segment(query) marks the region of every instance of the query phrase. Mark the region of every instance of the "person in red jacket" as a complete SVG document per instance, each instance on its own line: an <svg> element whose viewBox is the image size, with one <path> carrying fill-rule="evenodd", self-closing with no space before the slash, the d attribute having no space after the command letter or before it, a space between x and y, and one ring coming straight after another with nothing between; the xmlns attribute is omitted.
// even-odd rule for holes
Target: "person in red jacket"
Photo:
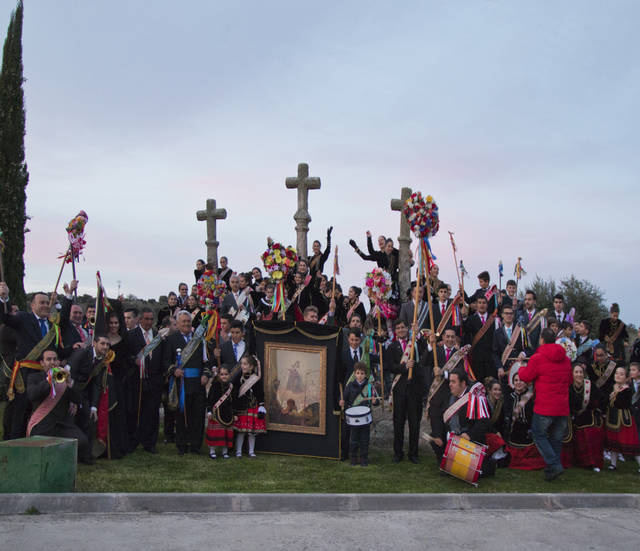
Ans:
<svg viewBox="0 0 640 551"><path fill-rule="evenodd" d="M562 441L567 429L567 420L570 413L568 388L572 381L571 363L563 347L555 343L556 336L552 329L546 328L541 333L540 346L530 360L526 366L521 367L518 373L522 381L535 383L535 394L534 413L531 428L534 441L546 464L545 473L545 480L549 481L558 477L563 471L561 460Z"/></svg>

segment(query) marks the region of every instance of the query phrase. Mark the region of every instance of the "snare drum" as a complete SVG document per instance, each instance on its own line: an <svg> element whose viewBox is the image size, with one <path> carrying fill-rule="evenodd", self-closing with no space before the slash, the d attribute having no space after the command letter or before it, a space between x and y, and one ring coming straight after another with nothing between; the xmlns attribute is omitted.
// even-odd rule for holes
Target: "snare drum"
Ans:
<svg viewBox="0 0 640 551"><path fill-rule="evenodd" d="M355 406L345 410L345 420L347 425L354 426L364 426L372 423L372 418L371 409L366 406Z"/></svg>
<svg viewBox="0 0 640 551"><path fill-rule="evenodd" d="M476 486L479 476L482 472L481 468L486 455L486 446L472 442L457 435L451 434L444 453L440 467L441 470L459 479Z"/></svg>

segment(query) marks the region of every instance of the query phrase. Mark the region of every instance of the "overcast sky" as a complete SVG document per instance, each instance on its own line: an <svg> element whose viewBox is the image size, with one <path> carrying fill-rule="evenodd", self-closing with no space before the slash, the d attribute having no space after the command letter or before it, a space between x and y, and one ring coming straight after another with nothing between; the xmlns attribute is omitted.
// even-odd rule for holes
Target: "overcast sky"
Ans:
<svg viewBox="0 0 640 551"><path fill-rule="evenodd" d="M487 268L496 277L499 258L509 276L518 255L529 274L560 279L572 273L603 288L607 302L620 302L624 321L640 322L640 295L636 292L640 151L638 1L536 1L300 2L215 2L26 0L23 40L27 122L26 151L29 170L26 289L52 288L66 241L65 225L82 208L89 214L85 261L78 267L82 291L94 293L95 269L100 269L109 293L115 294L118 279L125 293L158 298L184 279L191 283L194 259L205 256L206 226L194 216L209 197L228 210L228 219L218 224L221 249L235 270L259 266L267 235L295 245L296 192L285 189L285 177L295 175L298 162L309 162L311 175L322 178L322 190L310 192L311 239L324 238L330 224L341 251L342 284L361 284L370 265L361 261L347 244L352 236L363 246L365 230L397 237L400 219L388 206L404 185L433 195L440 206L441 230L432 243L446 281L456 281L447 229L455 232L460 255L472 276ZM0 0L6 28L15 1Z"/></svg>

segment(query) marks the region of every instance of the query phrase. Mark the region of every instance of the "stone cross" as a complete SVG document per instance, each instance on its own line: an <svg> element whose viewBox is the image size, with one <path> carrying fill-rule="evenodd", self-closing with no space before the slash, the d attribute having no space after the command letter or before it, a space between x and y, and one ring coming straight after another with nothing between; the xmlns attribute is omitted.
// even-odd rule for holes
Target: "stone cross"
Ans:
<svg viewBox="0 0 640 551"><path fill-rule="evenodd" d="M206 210L201 210L196 213L198 221L207 221L207 239L205 243L207 247L207 262L213 265L215 271L218 267L218 258L217 254L219 242L217 241L216 228L217 220L221 220L226 219L227 215L226 209L220 209L216 208L216 199L207 199L206 204Z"/></svg>
<svg viewBox="0 0 640 551"><path fill-rule="evenodd" d="M308 190L320 189L321 185L320 178L314 177L310 178L308 164L301 162L298 166L298 177L286 177L286 188L291 189L297 189L298 193L298 205L297 210L293 217L296 222L297 246L296 244L297 253L300 258L307 258L307 234L309 230L309 223L312 219L308 211Z"/></svg>
<svg viewBox="0 0 640 551"><path fill-rule="evenodd" d="M403 302L407 300L407 292L411 286L411 254L410 250L411 238L410 227L402 211L406 201L410 196L412 192L412 188L403 187L401 191L401 199L392 199L390 205L392 210L401 212L400 237L398 237L399 245L399 286L401 301Z"/></svg>

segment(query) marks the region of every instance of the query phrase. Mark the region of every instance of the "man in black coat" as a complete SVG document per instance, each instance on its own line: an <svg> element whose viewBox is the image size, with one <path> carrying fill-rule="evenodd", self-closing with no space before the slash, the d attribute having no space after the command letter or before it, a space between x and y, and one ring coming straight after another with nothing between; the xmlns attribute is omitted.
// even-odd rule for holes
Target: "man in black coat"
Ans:
<svg viewBox="0 0 640 551"><path fill-rule="evenodd" d="M96 334L94 337L92 346L74 350L69 360L70 375L74 382L74 387L83 399L76 415L76 423L88 438L90 450L93 444L93 432L91 424L98 421L98 406L102 389L103 373L106 366L104 360L110 349L110 341L106 335Z"/></svg>
<svg viewBox="0 0 640 551"><path fill-rule="evenodd" d="M0 322L5 324L15 330L17 340L15 357L17 361L24 360L32 350L48 333L53 326L49 320L50 310L50 302L47 294L39 292L34 295L30 305L31 309L30 313L19 311L12 315L12 306L9 297L9 289L5 282L0 282ZM13 439L24 437L26 433L27 421L31 411L31 405L28 400L26 390L28 383L29 368L21 365L19 372L25 387L25 392L17 392L14 386L15 396L4 415L11 415L11 422L9 438ZM63 351L59 346L57 350L59 354ZM52 297L51 303L55 302L56 296Z"/></svg>
<svg viewBox="0 0 640 551"><path fill-rule="evenodd" d="M393 458L394 462L402 461L404 454L404 432L405 422L409 423L409 460L414 463L418 463L418 449L420 422L422 414L422 403L427 382L426 363L426 346L418 339L415 344L414 359L405 361L404 357L406 349L411 347L411 340L408 334L408 328L404 321L397 319L395 325L396 340L392 342L387 351L389 371L395 375L393 391L394 454ZM410 369L413 377L409 379Z"/></svg>
<svg viewBox="0 0 640 551"><path fill-rule="evenodd" d="M434 321L434 328L437 328L440 324L445 313L452 301L452 299L447 298L448 292L448 285L442 282L437 290L438 299L433 301L432 305ZM450 317L442 332L443 334L445 329L453 327L451 318Z"/></svg>
<svg viewBox="0 0 640 551"><path fill-rule="evenodd" d="M449 373L458 366L463 366L463 358L454 366L446 371L443 369L458 350L456 343L456 333L452 327L443 331L442 345L437 346L438 367L435 368L432 347L435 342L435 336L430 336L430 350L425 353L425 361L427 369L427 392L433 385L434 393L428 403L428 412L431 428L431 436L435 439L446 440L446 428L442 417L449 404L450 395L449 384ZM436 456L437 464L439 465L445 448L432 441L431 444Z"/></svg>
<svg viewBox="0 0 640 551"><path fill-rule="evenodd" d="M52 396L51 387L48 377L54 377L52 370L60 365L55 350L44 350L40 362L43 371L31 371L29 375L28 388L28 399L32 404L34 413L29 423L29 436L50 436L76 439L78 443L77 453L79 461L91 463L91 457L88 438L85 434L74 422L74 417L82 401L82 397L74 387L74 381L69 379L64 383L56 385L56 397Z"/></svg>
<svg viewBox="0 0 640 551"><path fill-rule="evenodd" d="M463 342L472 346L471 355L471 367L476 380L483 382L488 376L497 377L497 370L494 364L493 355L493 338L495 327L495 317L487 313L487 299L483 296L478 296L476 299L477 312L466 319L463 325L463 329L464 333ZM477 338L475 337L482 331L481 337Z"/></svg>
<svg viewBox="0 0 640 551"><path fill-rule="evenodd" d="M154 313L150 308L146 307L141 310L139 326L127 333L127 340L129 348L134 356L137 373L132 375L129 380L134 391L129 393L128 426L130 431L135 427L135 431L130 432L131 451L136 447L138 442L142 444L145 451L153 454L157 453L156 447L159 429L159 412L165 376L163 361L163 343L161 343L149 354L142 359L142 353L146 345L150 343L158 332L153 328L154 320Z"/></svg>
<svg viewBox="0 0 640 551"><path fill-rule="evenodd" d="M514 322L515 313L512 307L505 305L502 310L503 324L496 330L494 330L493 343L493 362L499 379L501 383L506 382L505 377L515 360L509 359L503 363L502 358L503 353L509 344L514 332L518 332L519 336L508 358L517 358L523 350L521 327Z"/></svg>
<svg viewBox="0 0 640 551"><path fill-rule="evenodd" d="M205 359L204 343L199 343L191 357L177 365L177 350L180 349L182 354L192 338L192 322L190 313L182 311L177 315L178 331L168 337L165 343L163 363L165 371L174 378L174 384L179 384L178 390L180 394L183 385L184 391L183 410L176 413L176 445L180 456L189 451L194 454L199 454L203 438L205 405L206 400L205 387L212 375Z"/></svg>

